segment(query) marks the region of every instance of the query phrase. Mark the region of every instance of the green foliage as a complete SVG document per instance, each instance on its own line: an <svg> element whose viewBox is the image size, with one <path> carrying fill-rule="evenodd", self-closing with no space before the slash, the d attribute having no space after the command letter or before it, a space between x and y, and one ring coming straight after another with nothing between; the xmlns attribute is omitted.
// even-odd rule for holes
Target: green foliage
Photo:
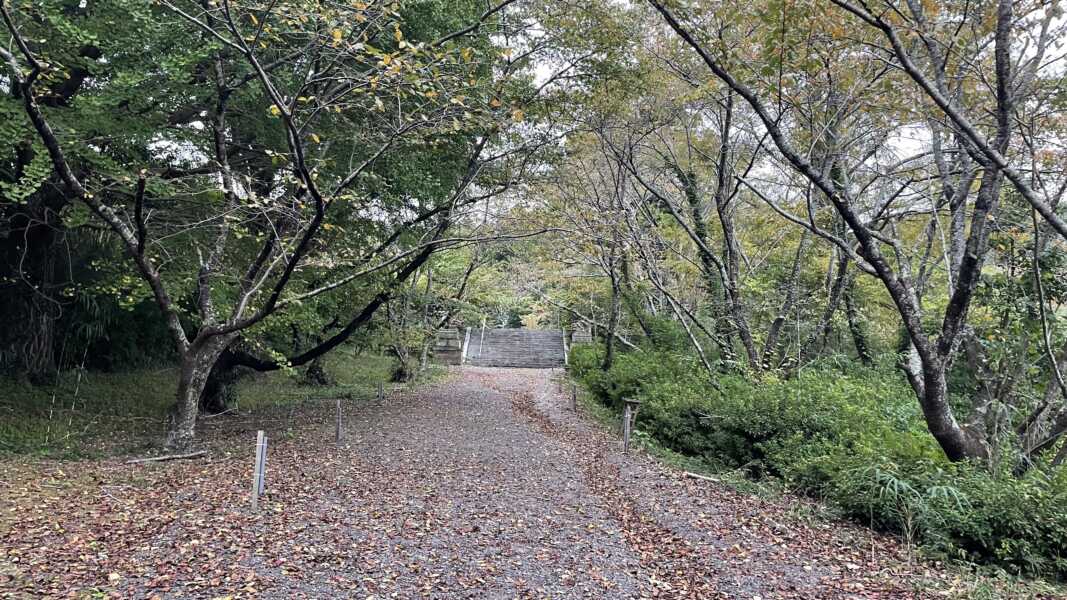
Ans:
<svg viewBox="0 0 1067 600"><path fill-rule="evenodd" d="M828 495L850 514L871 520L873 524L895 529L926 544L931 549L951 557L999 564L1014 572L1032 574L1051 574L1062 578L1067 572L1067 511L1062 503L1067 497L1067 481L1062 470L1052 476L1042 469L1033 469L1019 478L1006 469L991 470L972 463L946 464L918 460L909 462L897 456L880 457L869 453L835 457L836 472Z"/></svg>
<svg viewBox="0 0 1067 600"><path fill-rule="evenodd" d="M16 22L46 68L35 88L45 115L78 176L101 201L132 217L135 178L146 175L147 253L156 264L165 264L164 283L190 333L201 324L194 287L201 257L213 243L215 222L227 226L229 234L211 296L222 315L235 305L236 282L278 224L265 216L277 200L288 218L310 218L310 203L284 201L303 193L293 178L285 128L248 62L164 6L131 0L109 0L82 4L50 0L12 4ZM265 7L235 7L236 22L253 34L260 19L265 24L257 51L280 90L297 99L293 108L307 133L306 156L322 189L329 189L389 139L392 145L361 177L334 199L317 241L287 289L295 294L316 288L346 272L366 268L373 249L397 230L397 238L379 253L385 257L421 241L438 225L435 218L409 226L401 224L446 202L467 168L473 140L512 118L505 106L516 92L497 80L498 43L485 31L473 31L430 53L423 45L476 21L485 9L476 1L415 0L408 2L331 6L285 1ZM89 347L89 365L112 369L133 368L174 354L154 349L173 344L159 336L163 321L140 312L154 298L114 235L102 234L99 220L65 193L16 93L0 98L0 312L30 313L36 301L60 320L51 328L0 328L0 368L18 372L28 337L50 338L43 362L62 369L79 363ZM335 320L346 321L389 282L389 271L362 278L341 292L311 298L244 333L249 342L266 354L289 354L316 341ZM227 85L228 157L242 187L241 217L225 205L217 174L205 172L205 161L216 153L210 124L219 105L212 67L217 56ZM333 106L315 86L305 86L303 69L291 54L298 50L319 64L350 73L338 79L362 81ZM177 3L195 13L199 3Z"/></svg>
<svg viewBox="0 0 1067 600"><path fill-rule="evenodd" d="M168 410L174 403L173 381L175 374L172 369L147 369L122 373L103 373L79 370L65 371L59 374L53 384L48 386L34 386L24 382L0 378L0 454L35 454L63 458L96 454L102 445L118 443L132 450L148 432L161 431Z"/></svg>
<svg viewBox="0 0 1067 600"><path fill-rule="evenodd" d="M378 382L388 381L393 367L393 358L374 354L356 353L350 348L343 348L327 355L325 361L325 369L335 381L332 385L310 387L304 384L302 374L297 372L284 373L278 372L257 375L242 380L238 385L238 396L239 410L254 411L277 406L284 406L309 398L324 398L347 397L366 399L376 397Z"/></svg>
<svg viewBox="0 0 1067 600"><path fill-rule="evenodd" d="M1000 565L1016 573L1067 576L1067 471L1038 467L1019 478L1011 472L1011 464L991 469L974 463L949 463L926 430L911 390L898 374L887 368L862 370L826 363L814 366L785 381L768 377L759 383L724 374L711 387L699 366L672 354L650 350L621 354L608 372L599 370L601 349L586 346L573 349L570 370L601 403L617 408L623 396L642 400L636 428L667 450L698 459L720 470L739 470L754 478L777 478L797 490L824 499L849 516L876 527L896 531L936 555Z"/></svg>
<svg viewBox="0 0 1067 600"><path fill-rule="evenodd" d="M21 203L44 183L52 173L52 166L47 153L40 148L34 148L34 158L23 168L20 179L11 183L0 182L0 194L6 201L14 203ZM5 114L0 111L0 115Z"/></svg>
<svg viewBox="0 0 1067 600"><path fill-rule="evenodd" d="M114 373L103 373L91 370L74 370L61 372L52 386L39 386L0 377L0 454L32 454L60 458L68 458L140 451L155 444L164 434L167 419L175 401L173 381L176 376L175 368L144 368ZM354 353L347 348L328 355L325 367L336 380L334 385L310 388L304 385L299 373L274 372L245 378L238 385L238 410L243 413L260 411L313 398L372 398L376 396L378 382L388 380L393 361L388 357Z"/></svg>
<svg viewBox="0 0 1067 600"><path fill-rule="evenodd" d="M607 372L600 369L603 358L603 351L596 346L580 345L571 350L570 369L581 378L594 394L606 404L615 408L622 408L624 398L641 398L664 389L680 392L698 387L707 380L698 370L698 364L687 354L657 354L657 360L649 360L650 356L642 353L621 354L616 364Z"/></svg>

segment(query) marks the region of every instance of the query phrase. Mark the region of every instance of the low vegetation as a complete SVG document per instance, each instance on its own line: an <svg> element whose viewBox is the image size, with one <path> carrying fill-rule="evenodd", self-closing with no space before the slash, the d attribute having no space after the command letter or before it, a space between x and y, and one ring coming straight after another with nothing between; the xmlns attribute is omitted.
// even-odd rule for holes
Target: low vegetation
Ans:
<svg viewBox="0 0 1067 600"><path fill-rule="evenodd" d="M901 375L891 369L855 369L846 362L813 364L788 380L773 379L755 383L738 376L719 377L713 385L691 357L654 351L623 354L607 372L599 369L603 351L588 346L574 349L570 371L601 403L619 409L623 397L642 400L636 429L667 449L700 461L711 471L740 471L751 478L780 480L793 489L820 498L860 522L899 533L935 556L999 565L1013 573L1067 577L1067 474L1036 468L1019 477L1008 463L988 469L979 464L948 462L930 436Z"/></svg>
<svg viewBox="0 0 1067 600"><path fill-rule="evenodd" d="M20 454L60 458L82 458L112 454L152 451L165 432L175 402L169 384L174 378L174 368L143 368L124 372L64 371L51 386L36 386L10 379L0 379L0 455ZM358 354L344 350L330 355L326 367L334 382L328 385L308 385L301 373L283 371L245 376L236 386L235 403L228 409L239 414L289 406L309 398L373 398L381 381L387 386L395 363L392 358L372 353ZM436 371L430 370L423 377L433 377Z"/></svg>

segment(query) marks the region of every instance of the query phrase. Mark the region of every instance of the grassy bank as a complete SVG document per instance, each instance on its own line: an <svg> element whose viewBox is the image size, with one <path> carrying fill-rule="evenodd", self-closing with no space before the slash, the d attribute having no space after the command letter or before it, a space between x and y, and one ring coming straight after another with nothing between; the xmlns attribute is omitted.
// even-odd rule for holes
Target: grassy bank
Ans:
<svg viewBox="0 0 1067 600"><path fill-rule="evenodd" d="M53 385L36 386L0 377L0 454L24 454L63 458L71 458L137 451L158 444L165 433L168 415L173 405L177 374L175 368L158 368L116 373L73 371L60 373ZM389 379L392 362L391 358L374 355L355 355L345 349L328 355L326 367L336 383L326 386L305 386L296 373L278 372L248 375L238 383L237 411L253 412L307 398L347 397L368 398L375 396L378 382Z"/></svg>

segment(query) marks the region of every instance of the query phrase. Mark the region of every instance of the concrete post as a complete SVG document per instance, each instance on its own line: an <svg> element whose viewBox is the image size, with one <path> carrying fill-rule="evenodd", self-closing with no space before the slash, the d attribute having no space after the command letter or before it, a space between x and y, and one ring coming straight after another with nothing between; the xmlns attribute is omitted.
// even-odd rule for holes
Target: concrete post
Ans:
<svg viewBox="0 0 1067 600"><path fill-rule="evenodd" d="M623 418L623 452L629 452L630 442L633 420L641 402L639 400L623 399L625 404Z"/></svg>
<svg viewBox="0 0 1067 600"><path fill-rule="evenodd" d="M336 444L340 444L342 436L342 416L341 399L337 397L336 402L336 417L335 440Z"/></svg>
<svg viewBox="0 0 1067 600"><path fill-rule="evenodd" d="M263 492L265 480L265 465L267 444L267 440L264 431L258 430L257 437L254 470L252 492L252 511L258 510L258 501L259 497Z"/></svg>

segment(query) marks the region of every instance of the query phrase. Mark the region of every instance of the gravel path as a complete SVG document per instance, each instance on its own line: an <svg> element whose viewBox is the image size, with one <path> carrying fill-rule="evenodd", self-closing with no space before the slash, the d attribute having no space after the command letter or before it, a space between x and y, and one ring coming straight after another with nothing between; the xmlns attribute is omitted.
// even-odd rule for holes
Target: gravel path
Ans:
<svg viewBox="0 0 1067 600"><path fill-rule="evenodd" d="M209 461L132 465L117 460L76 463L9 462L0 473L0 504L12 507L0 515L0 597L35 597L97 594L101 597L180 598L254 597L259 598L898 598L927 597L914 583L923 580L945 588L947 575L917 576L895 542L857 528L804 517L791 499L777 505L675 472L638 453L623 456L618 439L574 414L553 382L559 371L466 368L452 370L446 379L407 394L346 406L344 442L332 443L332 416L327 408L297 414L295 429L290 418L211 423L204 433L213 445ZM250 442L259 427L267 427L272 443L268 461L267 493L257 514L247 508Z"/></svg>
<svg viewBox="0 0 1067 600"><path fill-rule="evenodd" d="M353 528L375 532L361 540L363 550L379 557L393 584L378 590L410 598L419 593L435 598L758 598L903 597L915 594L899 587L901 559L893 543L840 525L800 522L782 508L669 470L640 455L623 455L618 440L574 415L552 381L560 373L540 370L467 368L455 371L450 379L402 400L364 411L350 440L350 451L360 460L390 474L373 503L375 511L385 511L399 526L382 530L373 523L352 523Z"/></svg>

